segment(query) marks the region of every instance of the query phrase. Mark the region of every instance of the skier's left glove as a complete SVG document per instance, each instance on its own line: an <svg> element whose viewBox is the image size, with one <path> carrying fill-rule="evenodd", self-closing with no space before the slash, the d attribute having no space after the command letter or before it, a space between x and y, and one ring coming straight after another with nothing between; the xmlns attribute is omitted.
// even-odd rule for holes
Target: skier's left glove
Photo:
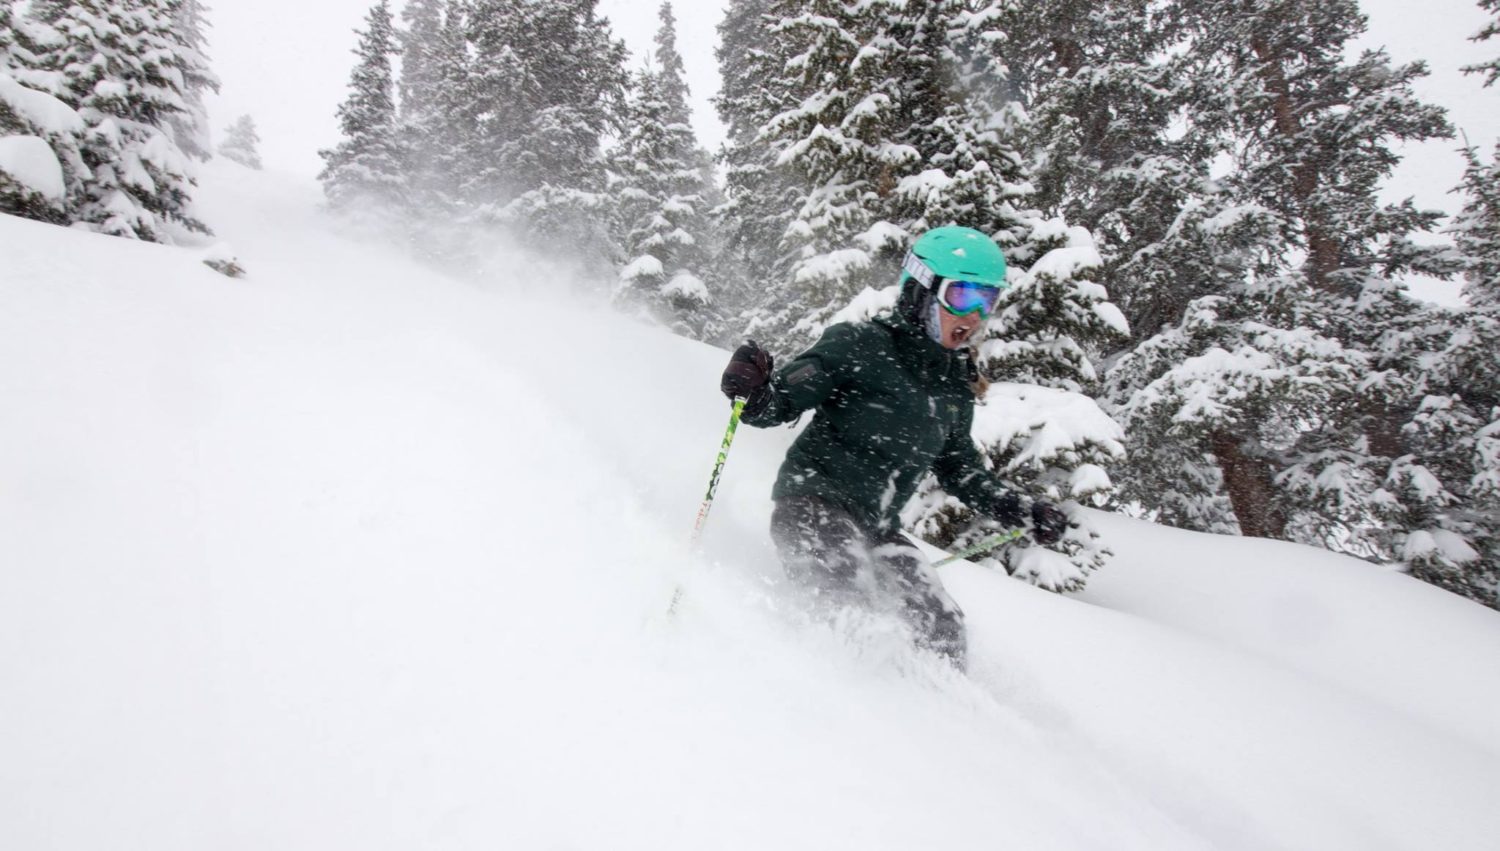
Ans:
<svg viewBox="0 0 1500 851"><path fill-rule="evenodd" d="M1069 525L1069 517L1064 511L1051 503L1043 500L1036 500L1031 507L1031 513L1033 524L1032 536L1041 545L1050 546L1061 540Z"/></svg>
<svg viewBox="0 0 1500 851"><path fill-rule="evenodd" d="M764 408L771 398L768 387L771 381L774 362L772 355L753 340L749 340L734 352L721 377L721 392L731 399L746 398L746 413L753 414Z"/></svg>

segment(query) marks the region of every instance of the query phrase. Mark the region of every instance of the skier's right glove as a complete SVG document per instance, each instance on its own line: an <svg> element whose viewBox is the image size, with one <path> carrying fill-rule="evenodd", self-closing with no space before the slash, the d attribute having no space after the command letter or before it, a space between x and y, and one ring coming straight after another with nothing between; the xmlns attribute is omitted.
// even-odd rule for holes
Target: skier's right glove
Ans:
<svg viewBox="0 0 1500 851"><path fill-rule="evenodd" d="M1060 541L1069 526L1069 517L1063 510L1044 500L1038 500L1032 503L1031 511L1033 526L1032 536L1040 545L1049 546Z"/></svg>
<svg viewBox="0 0 1500 851"><path fill-rule="evenodd" d="M772 355L753 340L749 340L735 350L721 377L721 390L729 399L743 398L747 400L746 411L753 414L769 404L770 396L769 388L774 362Z"/></svg>

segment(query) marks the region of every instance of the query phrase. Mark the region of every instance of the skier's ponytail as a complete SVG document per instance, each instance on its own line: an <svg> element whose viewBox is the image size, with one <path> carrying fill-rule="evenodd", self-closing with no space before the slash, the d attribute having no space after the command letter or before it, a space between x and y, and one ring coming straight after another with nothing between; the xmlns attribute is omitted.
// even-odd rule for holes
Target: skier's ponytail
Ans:
<svg viewBox="0 0 1500 851"><path fill-rule="evenodd" d="M984 375L979 367L976 353L972 347L964 348L966 368L969 384L978 401L983 402L990 387L991 383Z"/></svg>

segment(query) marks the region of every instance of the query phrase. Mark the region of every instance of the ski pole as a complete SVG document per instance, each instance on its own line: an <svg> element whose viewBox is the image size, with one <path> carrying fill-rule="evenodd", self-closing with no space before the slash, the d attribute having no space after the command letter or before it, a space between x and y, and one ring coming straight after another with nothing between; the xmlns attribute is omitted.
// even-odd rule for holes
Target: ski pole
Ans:
<svg viewBox="0 0 1500 851"><path fill-rule="evenodd" d="M700 507L691 538L691 548L696 551L718 486L719 480L747 400L742 397L736 397L733 401L731 416L712 473L705 498ZM679 583L674 589L667 611L669 616L673 614L683 594L683 586Z"/></svg>
<svg viewBox="0 0 1500 851"><path fill-rule="evenodd" d="M931 566L938 567L989 551L1002 545L1017 540L1024 535L1024 529L1013 529L984 539L962 550L936 562Z"/></svg>
<svg viewBox="0 0 1500 851"><path fill-rule="evenodd" d="M736 397L733 401L731 416L715 464L704 501L701 505L693 531L691 543L696 548L712 504L723 468L747 400L742 397Z"/></svg>

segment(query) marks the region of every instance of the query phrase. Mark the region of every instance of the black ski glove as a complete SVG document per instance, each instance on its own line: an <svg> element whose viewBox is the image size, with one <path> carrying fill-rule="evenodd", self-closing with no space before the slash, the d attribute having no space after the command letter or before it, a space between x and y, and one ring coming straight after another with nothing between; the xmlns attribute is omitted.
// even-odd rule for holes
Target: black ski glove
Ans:
<svg viewBox="0 0 1500 851"><path fill-rule="evenodd" d="M1038 500L1032 503L1031 511L1033 526L1032 536L1040 545L1049 546L1061 540L1069 525L1069 518L1066 513L1051 503L1043 500Z"/></svg>
<svg viewBox="0 0 1500 851"><path fill-rule="evenodd" d="M996 523L1005 528L1012 529L1022 524L1025 515L1021 498L1016 493L1007 491L992 499L987 508L990 515Z"/></svg>
<svg viewBox="0 0 1500 851"><path fill-rule="evenodd" d="M747 399L746 410L753 413L764 407L769 400L769 384L771 380L774 361L772 355L753 340L749 340L734 352L721 377L721 390L730 400L741 397Z"/></svg>

